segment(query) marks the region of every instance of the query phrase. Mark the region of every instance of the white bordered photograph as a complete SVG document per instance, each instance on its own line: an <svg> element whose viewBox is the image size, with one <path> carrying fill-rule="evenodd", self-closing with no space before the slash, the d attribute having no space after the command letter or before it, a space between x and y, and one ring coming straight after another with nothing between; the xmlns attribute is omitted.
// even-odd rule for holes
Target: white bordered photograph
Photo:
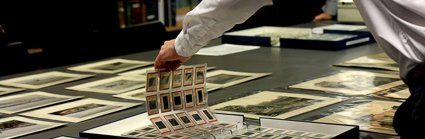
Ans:
<svg viewBox="0 0 425 139"><path fill-rule="evenodd" d="M258 49L261 47L259 46L245 45L227 44L220 44L222 45L213 46L200 49L196 54L197 55L214 56L221 56L226 55L248 51Z"/></svg>
<svg viewBox="0 0 425 139"><path fill-rule="evenodd" d="M169 114L171 115L167 115L163 116L166 122L168 122L169 126L170 124L174 131L175 131L179 130L184 129L184 125L180 123L178 119L173 115L175 114Z"/></svg>
<svg viewBox="0 0 425 139"><path fill-rule="evenodd" d="M0 87L0 96L3 95L5 95L18 92L25 90L26 89L16 88L2 87Z"/></svg>
<svg viewBox="0 0 425 139"><path fill-rule="evenodd" d="M157 91L159 86L158 87L159 83L158 84L159 77L159 73L155 71L151 71L147 73L146 80L146 91L149 92L155 92Z"/></svg>
<svg viewBox="0 0 425 139"><path fill-rule="evenodd" d="M200 112L202 116L203 115L208 121L209 122L216 122L217 120L217 119L211 111L207 108L202 108L198 110L199 114Z"/></svg>
<svg viewBox="0 0 425 139"><path fill-rule="evenodd" d="M146 93L145 88L141 88L143 89L139 89L135 90L120 94L114 95L113 97L121 98L125 99L134 100L146 101Z"/></svg>
<svg viewBox="0 0 425 139"><path fill-rule="evenodd" d="M202 88L197 88L193 89L195 90L196 101L196 105L199 106L203 106L207 104L207 97L206 97L207 95L204 87L200 87Z"/></svg>
<svg viewBox="0 0 425 139"><path fill-rule="evenodd" d="M159 89L161 90L165 90L170 89L171 77L171 72L169 71L162 71L160 72L159 85Z"/></svg>
<svg viewBox="0 0 425 139"><path fill-rule="evenodd" d="M183 80L182 81L183 77L183 69L177 69L173 71L172 72L172 88L178 88L182 86Z"/></svg>
<svg viewBox="0 0 425 139"><path fill-rule="evenodd" d="M398 99L406 99L410 96L410 92L407 85L402 82L399 82L401 83L397 86L387 89L380 91L377 92L373 94L375 96L387 98Z"/></svg>
<svg viewBox="0 0 425 139"><path fill-rule="evenodd" d="M48 72L31 75L24 76L0 81L1 86L2 85L11 86L30 89L38 89L51 86L69 82L79 80L90 77L94 76L95 75L82 74L64 73L66 72L50 71L52 72Z"/></svg>
<svg viewBox="0 0 425 139"><path fill-rule="evenodd" d="M243 115L248 118L258 119L260 117L273 117L285 119L294 116L314 110L320 108L333 104L337 103L343 100L338 98L325 97L303 94L288 93L282 92L263 91L255 94L236 99L215 105L209 107L215 112L218 113L239 114Z"/></svg>
<svg viewBox="0 0 425 139"><path fill-rule="evenodd" d="M146 82L145 83L145 78L130 77L124 76L115 76L117 77L106 78L108 79L103 79L91 82L65 88L67 89L79 91L92 92L100 93L113 94L118 94L130 91L144 87Z"/></svg>
<svg viewBox="0 0 425 139"><path fill-rule="evenodd" d="M256 73L240 72L224 70L214 70L216 71L209 72L207 75L207 84L214 84L223 87L223 88L231 86L245 82L249 81L266 76L271 75L271 73Z"/></svg>
<svg viewBox="0 0 425 139"><path fill-rule="evenodd" d="M141 104L139 103L132 103L112 101L102 100L89 98L53 106L32 111L21 114L22 115L32 117L48 119L61 121L72 122L79 122L91 119L105 115L115 112L130 108Z"/></svg>
<svg viewBox="0 0 425 139"><path fill-rule="evenodd" d="M191 111L189 111L187 112L190 117L195 121L197 125L201 125L207 123L207 120L206 120L195 110Z"/></svg>
<svg viewBox="0 0 425 139"><path fill-rule="evenodd" d="M155 68L153 67L147 67L139 69L138 69L125 72L121 73L117 74L119 75L124 76L141 76L139 77L145 76L148 71L155 71Z"/></svg>
<svg viewBox="0 0 425 139"><path fill-rule="evenodd" d="M195 105L195 100L196 100L195 96L193 92L193 89L187 89L189 90L185 90L183 91L184 97L184 107L187 108L193 108Z"/></svg>
<svg viewBox="0 0 425 139"><path fill-rule="evenodd" d="M184 123L185 127L192 127L196 125L195 122L196 121L191 120L191 119L186 112L182 111L184 112L176 113L176 115L180 120L181 121Z"/></svg>
<svg viewBox="0 0 425 139"><path fill-rule="evenodd" d="M369 68L382 69L394 71L399 71L399 65L387 55L384 53L381 53L377 54L365 56L364 56L347 61L341 63L335 64L335 66L350 67Z"/></svg>
<svg viewBox="0 0 425 139"><path fill-rule="evenodd" d="M171 107L171 98L170 93L163 93L158 96L160 96L161 112L161 113L170 112L172 108Z"/></svg>
<svg viewBox="0 0 425 139"><path fill-rule="evenodd" d="M184 75L182 76L184 77L183 80L183 85L186 86L192 86L194 81L194 68L190 66L188 67L184 67L183 70Z"/></svg>
<svg viewBox="0 0 425 139"><path fill-rule="evenodd" d="M17 116L13 117L10 117L2 119L0 119L0 138L3 139L7 139L14 138L34 133L39 132L50 129L65 125L64 123L49 122L31 119Z"/></svg>
<svg viewBox="0 0 425 139"><path fill-rule="evenodd" d="M107 60L94 63L77 66L68 68L70 70L85 72L102 73L110 74L117 73L137 68L151 65L155 62L149 61L130 60L124 59L110 59L112 60Z"/></svg>
<svg viewBox="0 0 425 139"><path fill-rule="evenodd" d="M162 134L167 133L172 131L168 124L165 123L161 117L155 117L157 118L152 118L150 119L156 129Z"/></svg>
<svg viewBox="0 0 425 139"><path fill-rule="evenodd" d="M34 92L4 97L0 98L0 111L1 113L12 114L21 112L38 108L71 100L82 98L82 96L72 96L60 95L49 93L39 91L35 92Z"/></svg>
<svg viewBox="0 0 425 139"><path fill-rule="evenodd" d="M371 72L361 71L344 71L328 76L311 80L294 85L288 86L291 88L305 89L312 90L316 90L334 93L348 95L367 95L399 85L402 81L400 80L399 75L384 74Z"/></svg>
<svg viewBox="0 0 425 139"><path fill-rule="evenodd" d="M370 102L358 105L352 108L346 109L340 112L335 113L325 117L315 120L315 122L333 123L340 124L360 125L360 130L380 133L396 135L396 133L393 128L393 118L396 110L400 106L401 102L383 101L379 100L375 100Z"/></svg>
<svg viewBox="0 0 425 139"><path fill-rule="evenodd" d="M195 66L195 81L194 81L196 85L202 84L206 84L205 83L206 76L205 76L207 72L206 68L206 64L202 64L204 65L199 65Z"/></svg>
<svg viewBox="0 0 425 139"><path fill-rule="evenodd" d="M182 93L184 92L180 91L175 91L177 92L172 92L172 96L171 99L172 97L173 106L173 110L182 110L184 105L183 106L183 101L184 99Z"/></svg>
<svg viewBox="0 0 425 139"><path fill-rule="evenodd" d="M148 115L152 115L157 114L159 113L159 109L160 109L158 106L158 98L156 94L154 95L146 96L147 106Z"/></svg>

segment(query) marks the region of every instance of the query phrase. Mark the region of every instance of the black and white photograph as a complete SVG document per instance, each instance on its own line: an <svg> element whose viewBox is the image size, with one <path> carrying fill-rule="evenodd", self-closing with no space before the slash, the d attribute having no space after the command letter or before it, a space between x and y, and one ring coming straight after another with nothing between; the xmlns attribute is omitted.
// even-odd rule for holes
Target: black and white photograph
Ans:
<svg viewBox="0 0 425 139"><path fill-rule="evenodd" d="M394 99L401 99L405 100L410 96L410 92L407 85L402 82L400 82L400 85L387 89L380 91L377 92L373 94L375 96L387 98Z"/></svg>
<svg viewBox="0 0 425 139"><path fill-rule="evenodd" d="M120 73L117 75L126 76L132 76L135 77L133 76L143 77L147 75L145 74L149 72L147 71L155 71L155 68L152 66L148 67L145 67L129 71Z"/></svg>
<svg viewBox="0 0 425 139"><path fill-rule="evenodd" d="M249 81L266 76L270 75L270 73L256 73L240 72L224 70L215 70L213 71L208 73L207 78L206 76L207 84L212 84L220 86L223 88L239 84L245 82Z"/></svg>
<svg viewBox="0 0 425 139"><path fill-rule="evenodd" d="M75 96L57 95L55 94L38 91L34 92L4 97L0 98L0 112L8 114L12 114L21 112L38 108L63 102L72 100L80 98L82 98L82 96Z"/></svg>
<svg viewBox="0 0 425 139"><path fill-rule="evenodd" d="M182 81L183 77L182 78L183 74L183 69L177 69L173 71L172 72L172 88L177 88L182 86L183 80Z"/></svg>
<svg viewBox="0 0 425 139"><path fill-rule="evenodd" d="M207 97L206 97L207 95L204 87L200 88L193 89L195 90L196 101L196 105L198 106L202 106L207 104Z"/></svg>
<svg viewBox="0 0 425 139"><path fill-rule="evenodd" d="M193 67L186 67L184 68L184 72L183 85L186 86L192 86L194 81L194 71Z"/></svg>
<svg viewBox="0 0 425 139"><path fill-rule="evenodd" d="M196 105L195 104L196 99L192 89L188 89L190 90L185 90L183 91L184 97L184 107L187 108L192 108Z"/></svg>
<svg viewBox="0 0 425 139"><path fill-rule="evenodd" d="M76 123L94 118L105 115L122 110L130 108L141 104L137 103L131 103L125 102L109 101L97 99L88 98L84 99L66 103L40 109L20 114L22 115L32 117L48 119L61 121L72 122Z"/></svg>
<svg viewBox="0 0 425 139"><path fill-rule="evenodd" d="M365 56L364 56L347 61L341 63L335 64L335 66L348 67L368 68L377 69L381 69L393 71L399 71L399 65L386 54L384 53L378 53L380 54L376 54Z"/></svg>
<svg viewBox="0 0 425 139"><path fill-rule="evenodd" d="M84 74L64 73L66 72L50 71L52 72L48 72L31 75L24 76L0 81L1 85L18 87L22 88L31 89L38 89L51 86L69 82L83 79L94 76L95 75Z"/></svg>
<svg viewBox="0 0 425 139"><path fill-rule="evenodd" d="M158 118L152 118L150 119L156 129L162 134L167 133L172 131L168 124L167 125L161 117L156 117Z"/></svg>
<svg viewBox="0 0 425 139"><path fill-rule="evenodd" d="M182 94L182 91L176 91L178 92L173 92L172 94L173 110L182 110L184 105L183 104L183 99L184 101L183 97L184 98Z"/></svg>
<svg viewBox="0 0 425 139"><path fill-rule="evenodd" d="M165 115L164 118L169 124L173 129L175 131L184 129L184 125L180 123L180 121L173 115L175 114L170 114L172 115Z"/></svg>
<svg viewBox="0 0 425 139"><path fill-rule="evenodd" d="M106 78L108 79L103 79L78 85L66 88L67 89L79 91L92 92L98 93L115 94L125 93L126 92L142 88L145 86L146 82L144 78L131 77L121 76L115 76L117 77Z"/></svg>
<svg viewBox="0 0 425 139"><path fill-rule="evenodd" d="M203 84L205 83L206 73L206 65L201 65L199 66L195 66L195 84Z"/></svg>
<svg viewBox="0 0 425 139"><path fill-rule="evenodd" d="M68 68L70 70L85 72L100 73L104 73L108 74L117 73L133 69L146 66L149 66L153 64L153 62L149 61L128 60L126 59L110 59L112 60L107 60L94 63L77 66Z"/></svg>
<svg viewBox="0 0 425 139"><path fill-rule="evenodd" d="M133 100L146 101L146 92L145 88L143 88L135 90L120 94L114 95L114 97L126 99Z"/></svg>
<svg viewBox="0 0 425 139"><path fill-rule="evenodd" d="M158 98L156 94L154 95L146 96L147 106L147 110L149 115L151 115L158 114L159 112L158 102Z"/></svg>
<svg viewBox="0 0 425 139"><path fill-rule="evenodd" d="M159 73L154 71L152 72L148 72L146 78L146 91L149 92L153 92L157 91L159 86L158 85Z"/></svg>
<svg viewBox="0 0 425 139"><path fill-rule="evenodd" d="M202 114L208 121L208 122L212 123L210 122L216 122L217 120L217 119L211 111L207 108L202 108L197 111Z"/></svg>
<svg viewBox="0 0 425 139"><path fill-rule="evenodd" d="M9 94L19 92L24 90L26 89L14 88L4 87L0 87L0 96Z"/></svg>
<svg viewBox="0 0 425 139"><path fill-rule="evenodd" d="M160 73L159 88L161 90L165 90L170 89L171 73L172 72L166 71L161 71Z"/></svg>
<svg viewBox="0 0 425 139"><path fill-rule="evenodd" d="M189 111L187 112L190 117L195 121L197 125L201 125L207 123L207 121L195 110L191 111Z"/></svg>
<svg viewBox="0 0 425 139"><path fill-rule="evenodd" d="M176 113L176 115L180 120L181 121L182 121L185 127L191 127L195 126L195 122L192 120L191 119L187 113L185 112L179 112L181 113Z"/></svg>
<svg viewBox="0 0 425 139"><path fill-rule="evenodd" d="M12 117L6 118L0 120L0 138L5 139L15 138L18 137L34 133L39 132L57 127L65 125L64 123L59 123L42 121L16 116Z"/></svg>
<svg viewBox="0 0 425 139"><path fill-rule="evenodd" d="M171 98L170 93L162 93L164 94L160 94L161 111L161 113L170 112L172 108L171 107Z"/></svg>

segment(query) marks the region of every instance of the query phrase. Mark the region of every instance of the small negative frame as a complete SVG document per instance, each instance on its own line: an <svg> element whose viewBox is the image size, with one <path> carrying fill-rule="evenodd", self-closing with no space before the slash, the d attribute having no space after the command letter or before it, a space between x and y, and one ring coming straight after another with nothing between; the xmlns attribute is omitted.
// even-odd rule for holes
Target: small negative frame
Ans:
<svg viewBox="0 0 425 139"><path fill-rule="evenodd" d="M171 100L170 93L162 93L164 94L160 94L161 104L161 111L162 113L166 112L170 112L171 110Z"/></svg>
<svg viewBox="0 0 425 139"><path fill-rule="evenodd" d="M150 72L152 73L147 73L147 79L146 84L147 82L146 88L146 92L156 92L158 87L158 72Z"/></svg>
<svg viewBox="0 0 425 139"><path fill-rule="evenodd" d="M166 90L170 88L171 74L171 72L169 71L161 71L160 74L159 85L159 89L162 90Z"/></svg>
<svg viewBox="0 0 425 139"><path fill-rule="evenodd" d="M192 127L195 126L194 120L193 122L186 112L180 112L182 113L177 113L176 115L180 120L181 121L183 122L184 126L188 128L188 127Z"/></svg>
<svg viewBox="0 0 425 139"><path fill-rule="evenodd" d="M203 84L205 83L206 75L206 66L204 65L200 66L195 67L195 84Z"/></svg>
<svg viewBox="0 0 425 139"><path fill-rule="evenodd" d="M182 110L183 108L183 100L184 100L183 98L182 91L177 91L179 92L173 92L172 94L173 110Z"/></svg>
<svg viewBox="0 0 425 139"><path fill-rule="evenodd" d="M193 117L193 119L196 123L197 125L201 125L206 123L205 119L203 119L203 117L195 110L191 111L189 111L188 114L189 114L192 119Z"/></svg>
<svg viewBox="0 0 425 139"><path fill-rule="evenodd" d="M172 88L178 88L182 86L183 80L183 69L178 69L172 72Z"/></svg>
<svg viewBox="0 0 425 139"><path fill-rule="evenodd" d="M201 88L199 88L195 89L195 93L196 99L197 104L195 105L200 106L201 106L205 105L207 100L206 97L205 88L203 87Z"/></svg>
<svg viewBox="0 0 425 139"><path fill-rule="evenodd" d="M158 117L150 119L152 122L155 128L162 134L164 133L171 132L171 130L163 120L161 117Z"/></svg>
<svg viewBox="0 0 425 139"><path fill-rule="evenodd" d="M188 67L190 68L184 68L184 77L183 82L184 86L192 86L193 84L193 80L194 78L193 73L194 75L194 71L193 67Z"/></svg>
<svg viewBox="0 0 425 139"><path fill-rule="evenodd" d="M193 108L195 105L195 99L196 99L192 89L188 89L190 90L185 90L183 91L184 95L184 107L187 108Z"/></svg>
<svg viewBox="0 0 425 139"><path fill-rule="evenodd" d="M150 95L152 96L148 96L146 97L147 105L148 114L151 115L160 113L159 112L158 103L158 99L156 95Z"/></svg>
<svg viewBox="0 0 425 139"><path fill-rule="evenodd" d="M180 130L185 128L184 127L173 114L169 115L164 116L164 119L170 124L174 131Z"/></svg>
<svg viewBox="0 0 425 139"><path fill-rule="evenodd" d="M209 122L216 122L217 120L217 118L212 114L214 113L210 113L212 112L207 108L201 108L203 109L199 109L198 112L202 114L208 121Z"/></svg>

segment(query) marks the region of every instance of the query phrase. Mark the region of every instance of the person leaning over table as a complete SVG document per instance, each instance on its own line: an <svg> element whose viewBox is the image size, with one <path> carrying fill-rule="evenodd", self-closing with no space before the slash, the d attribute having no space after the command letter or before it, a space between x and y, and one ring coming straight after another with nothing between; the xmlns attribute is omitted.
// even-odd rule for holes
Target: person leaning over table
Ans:
<svg viewBox="0 0 425 139"><path fill-rule="evenodd" d="M399 63L400 67L400 78L408 85L411 95L396 111L393 124L395 130L401 138L425 138L425 128L425 42L425 2L418 0L355 0L355 3L379 46L393 59ZM200 49L204 46L211 40L220 36L226 31L230 29L236 24L242 23L264 5L270 2L269 0L205 0L185 16L183 29L175 40L166 41L162 47L155 61L155 68L173 70L179 67L181 62L186 62Z"/></svg>

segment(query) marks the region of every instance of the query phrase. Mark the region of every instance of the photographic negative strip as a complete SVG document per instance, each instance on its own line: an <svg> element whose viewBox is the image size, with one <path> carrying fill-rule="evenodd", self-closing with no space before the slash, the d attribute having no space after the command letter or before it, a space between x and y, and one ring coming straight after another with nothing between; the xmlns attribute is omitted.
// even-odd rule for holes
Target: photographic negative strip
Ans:
<svg viewBox="0 0 425 139"><path fill-rule="evenodd" d="M148 115L152 115L157 114L159 113L158 100L157 95L150 95L152 96L148 96L146 97L147 101L147 105Z"/></svg>
<svg viewBox="0 0 425 139"><path fill-rule="evenodd" d="M2 119L0 119L0 138L5 139L14 138L34 133L46 130L65 125L64 123L49 122L37 120L16 116L14 117L10 117Z"/></svg>
<svg viewBox="0 0 425 139"><path fill-rule="evenodd" d="M183 77L182 78L183 74L183 69L177 69L174 71L172 71L172 88L177 88L182 86L183 80L182 81Z"/></svg>
<svg viewBox="0 0 425 139"><path fill-rule="evenodd" d="M183 100L184 100L182 95L182 91L176 91L178 92L173 92L172 94L173 110L182 110L183 108Z"/></svg>
<svg viewBox="0 0 425 139"><path fill-rule="evenodd" d="M192 89L188 89L190 90L184 90L183 92L185 97L184 98L184 107L187 108L193 108L195 105L195 99L196 99Z"/></svg>
<svg viewBox="0 0 425 139"><path fill-rule="evenodd" d="M3 95L5 95L17 92L23 91L25 89L16 88L12 88L0 87L0 96Z"/></svg>
<svg viewBox="0 0 425 139"><path fill-rule="evenodd" d="M159 89L161 90L165 90L170 89L171 73L170 71L162 71L160 72Z"/></svg>
<svg viewBox="0 0 425 139"><path fill-rule="evenodd" d="M159 76L158 72L149 72L151 73L147 73L147 84L146 91L149 92L154 92L158 90L158 82Z"/></svg>
<svg viewBox="0 0 425 139"><path fill-rule="evenodd" d="M200 114L201 113L208 121L208 122L212 123L210 122L216 122L217 120L217 119L213 114L213 112L212 114L208 108L202 108L198 110Z"/></svg>
<svg viewBox="0 0 425 139"><path fill-rule="evenodd" d="M202 65L200 66L196 66L195 69L195 84L203 84L205 83L206 75L205 77L206 73L206 65Z"/></svg>
<svg viewBox="0 0 425 139"><path fill-rule="evenodd" d="M196 123L197 125L201 125L206 123L206 120L202 118L202 116L195 110L191 111L188 111L188 113L193 119Z"/></svg>
<svg viewBox="0 0 425 139"><path fill-rule="evenodd" d="M194 75L193 77L194 71L193 67L187 67L185 68L184 69L184 78L183 82L184 86L191 86L193 85Z"/></svg>
<svg viewBox="0 0 425 139"><path fill-rule="evenodd" d="M84 99L66 103L45 108L39 109L21 114L21 115L39 118L70 122L79 122L87 120L108 114L122 110L139 105L139 103L132 103L122 102L110 101L95 99L87 98L89 99Z"/></svg>
<svg viewBox="0 0 425 139"><path fill-rule="evenodd" d="M185 128L184 127L173 114L169 115L164 116L164 119L170 124L174 131L180 130Z"/></svg>
<svg viewBox="0 0 425 139"><path fill-rule="evenodd" d="M161 117L158 117L150 119L152 122L155 128L157 128L157 129L160 133L161 134L167 133L172 131L169 127L163 120Z"/></svg>
<svg viewBox="0 0 425 139"><path fill-rule="evenodd" d="M83 97L81 96L71 96L59 95L43 92L37 91L39 92L33 92L29 93L10 96L8 96L0 98L0 112L8 114L12 114L21 112L46 106L59 103L76 99L81 98Z"/></svg>
<svg viewBox="0 0 425 139"><path fill-rule="evenodd" d="M243 72L239 72L224 70L214 70L216 71L209 72L206 79L207 80L207 84L213 84L221 86L223 88L231 86L245 82L259 78L269 75L271 74L269 73L253 73Z"/></svg>
<svg viewBox="0 0 425 139"><path fill-rule="evenodd" d="M116 95L113 96L116 97L126 99L135 100L146 101L146 91L143 87L142 89L139 89L124 93Z"/></svg>
<svg viewBox="0 0 425 139"><path fill-rule="evenodd" d="M160 99L161 107L161 113L170 112L171 110L171 100L170 93L162 93L164 94L160 94L160 97L161 101Z"/></svg>
<svg viewBox="0 0 425 139"><path fill-rule="evenodd" d="M148 66L153 64L153 62L147 61L130 60L122 59L110 59L112 60L107 60L89 64L68 68L70 70L86 72L101 73L111 74L125 71L141 67Z"/></svg>
<svg viewBox="0 0 425 139"><path fill-rule="evenodd" d="M79 91L83 91L100 93L113 94L118 94L130 91L137 89L142 88L145 86L145 79L141 78L122 76L118 76L110 78L104 79L78 85L66 88L67 89Z"/></svg>
<svg viewBox="0 0 425 139"><path fill-rule="evenodd" d="M197 104L195 105L199 106L202 106L206 104L207 98L206 100L206 95L205 88L203 87L201 88L199 88L195 89L196 100Z"/></svg>
<svg viewBox="0 0 425 139"><path fill-rule="evenodd" d="M188 128L188 127L192 127L195 126L195 125L194 121L192 121L186 112L179 112L181 113L176 113L176 115L180 120L181 121L183 122L184 126Z"/></svg>
<svg viewBox="0 0 425 139"><path fill-rule="evenodd" d="M19 77L0 81L1 86L2 85L18 87L30 89L38 89L46 87L60 84L78 80L94 76L94 75L81 74L65 73L66 72L50 71L52 72L47 72L38 74Z"/></svg>

